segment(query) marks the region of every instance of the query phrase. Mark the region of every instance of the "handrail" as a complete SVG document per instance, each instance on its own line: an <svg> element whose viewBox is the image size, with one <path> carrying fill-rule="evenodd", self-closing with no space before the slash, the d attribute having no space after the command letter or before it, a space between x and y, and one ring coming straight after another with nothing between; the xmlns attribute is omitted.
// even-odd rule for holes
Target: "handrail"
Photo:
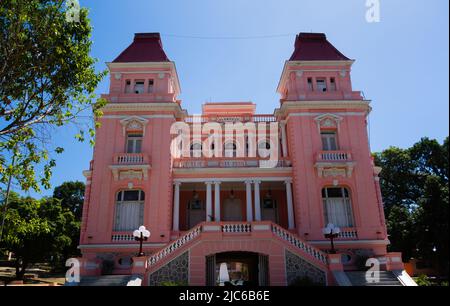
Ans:
<svg viewBox="0 0 450 306"><path fill-rule="evenodd" d="M327 263L327 255L323 252L316 248L309 245L308 244L281 227L273 223L272 224L272 232L279 237L304 252L326 265Z"/></svg>

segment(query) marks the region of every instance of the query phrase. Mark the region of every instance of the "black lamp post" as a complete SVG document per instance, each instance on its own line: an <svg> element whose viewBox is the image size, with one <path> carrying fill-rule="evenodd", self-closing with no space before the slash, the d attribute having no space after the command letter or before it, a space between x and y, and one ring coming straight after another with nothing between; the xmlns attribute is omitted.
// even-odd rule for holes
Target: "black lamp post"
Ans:
<svg viewBox="0 0 450 306"><path fill-rule="evenodd" d="M138 257L144 256L145 255L142 248L143 246L143 241L146 241L150 236L150 231L149 231L144 227L146 226L140 226L139 229L135 230L133 233L135 240L140 242L140 246L139 250Z"/></svg>
<svg viewBox="0 0 450 306"><path fill-rule="evenodd" d="M330 253L332 254L336 254L336 251L334 247L334 239L337 238L340 232L340 228L331 223L330 223L324 228L323 229L323 233L325 237L325 238L330 239L331 245L331 249Z"/></svg>

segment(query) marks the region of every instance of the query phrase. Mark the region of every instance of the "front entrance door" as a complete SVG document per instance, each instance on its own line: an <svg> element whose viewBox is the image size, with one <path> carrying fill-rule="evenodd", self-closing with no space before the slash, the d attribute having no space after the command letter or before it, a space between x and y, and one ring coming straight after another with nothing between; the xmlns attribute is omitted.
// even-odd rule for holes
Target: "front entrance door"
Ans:
<svg viewBox="0 0 450 306"><path fill-rule="evenodd" d="M194 198L188 202L187 211L187 221L188 227L189 229L193 227L206 219L206 213L204 205L204 202L199 199L195 197Z"/></svg>
<svg viewBox="0 0 450 306"><path fill-rule="evenodd" d="M223 204L223 221L241 221L243 220L242 211L242 204L241 200L233 197L231 197L227 199L226 198Z"/></svg>
<svg viewBox="0 0 450 306"><path fill-rule="evenodd" d="M278 223L278 214L277 201L273 199L272 198L270 194L264 197L262 203L261 216L262 214L262 220L267 221L271 221L275 223Z"/></svg>
<svg viewBox="0 0 450 306"><path fill-rule="evenodd" d="M216 254L212 260L211 256L207 256L207 279L208 285L212 285L212 276L215 275L215 285L222 286L254 286L259 284L259 267L264 267L260 265L258 254L249 252L225 252ZM211 270L213 267L215 263L214 272Z"/></svg>

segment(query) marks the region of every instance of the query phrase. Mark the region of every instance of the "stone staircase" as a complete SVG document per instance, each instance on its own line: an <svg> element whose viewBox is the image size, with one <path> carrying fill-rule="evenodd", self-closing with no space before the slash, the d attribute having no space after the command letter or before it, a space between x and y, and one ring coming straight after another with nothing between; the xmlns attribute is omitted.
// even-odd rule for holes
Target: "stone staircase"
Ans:
<svg viewBox="0 0 450 306"><path fill-rule="evenodd" d="M367 271L349 271L345 273L352 286L403 286L402 284L392 272L388 271L379 271L379 282L367 282L365 275Z"/></svg>
<svg viewBox="0 0 450 306"><path fill-rule="evenodd" d="M129 282L135 278L131 275L104 275L102 276L85 276L81 277L80 284L79 282L78 286L127 286L128 282Z"/></svg>

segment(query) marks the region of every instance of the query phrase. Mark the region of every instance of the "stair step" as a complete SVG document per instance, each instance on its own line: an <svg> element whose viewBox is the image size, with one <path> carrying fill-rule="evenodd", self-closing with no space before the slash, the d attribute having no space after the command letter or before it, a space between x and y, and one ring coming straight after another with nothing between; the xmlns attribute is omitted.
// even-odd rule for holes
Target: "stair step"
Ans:
<svg viewBox="0 0 450 306"><path fill-rule="evenodd" d="M386 271L380 271L379 274L379 282L368 282L366 279L365 274L366 276L366 271L348 271L350 272L346 272L348 278L351 283L355 286L401 286L401 284L392 272Z"/></svg>

